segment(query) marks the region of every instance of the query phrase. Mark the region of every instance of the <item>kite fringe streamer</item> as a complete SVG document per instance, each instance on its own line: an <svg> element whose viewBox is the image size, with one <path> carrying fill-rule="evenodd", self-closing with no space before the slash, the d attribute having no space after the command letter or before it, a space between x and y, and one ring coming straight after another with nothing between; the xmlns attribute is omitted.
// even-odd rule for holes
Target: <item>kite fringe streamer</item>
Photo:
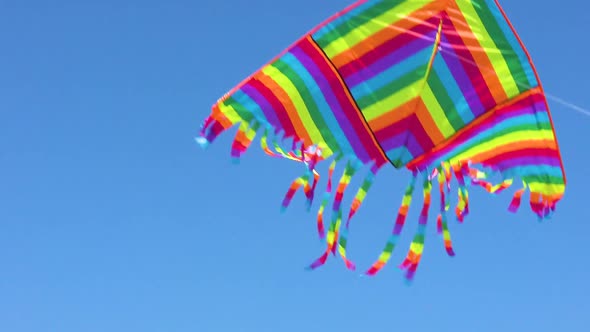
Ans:
<svg viewBox="0 0 590 332"><path fill-rule="evenodd" d="M330 153L318 146L306 144L303 140L292 136L282 136L283 132L274 129L268 124L264 126L255 120L245 121L241 117L231 118L214 107L211 116L202 124L200 136L195 139L202 147L206 147L211 143L223 132L236 125L238 129L231 146L231 157L236 163L250 147L258 132L263 131L260 141L261 148L267 155L277 158L284 158L305 164L305 172L292 182L281 204L281 211L286 210L298 190L303 188L307 209L311 208L320 176L316 169L317 165L333 157L328 169L327 185L317 212L317 230L319 239L325 244L325 252L306 268L313 270L323 266L331 254L336 255L337 250L348 269L355 270L357 265L348 258L347 247L351 220L360 208L375 178L382 166L374 162L363 163L354 156L344 155L337 150ZM469 186L482 188L490 194L498 195L513 185L514 178L520 175L518 169L505 173L491 165L484 163L477 164L483 169L479 169L469 160L453 160L445 160L436 165L407 165L412 175L402 200L391 235L376 262L364 274L374 276L388 263L396 246L406 221L417 179L422 175L423 203L418 222L418 226L405 258L399 267L405 271L405 278L409 281L413 280L423 254L433 183L439 184L440 206L436 221L437 234L442 235L444 247L449 256L455 255L448 223L449 200L452 189L451 180L455 179L457 183L457 203L455 209L455 217L461 224L469 213ZM548 196L535 189L535 183L528 183L523 180L523 186L515 192L507 210L514 213L518 211L525 193L530 192L529 203L532 211L542 220L550 217L562 195ZM369 167L368 171L353 199L343 227L343 211L342 204L345 193L353 177L363 167ZM339 181L335 183L333 177L336 165L345 161L346 165ZM325 219L326 208L332 202L330 222L326 231ZM494 174L500 174L502 178L501 182L494 184L487 180ZM291 146L288 150L281 145L291 140Z"/></svg>

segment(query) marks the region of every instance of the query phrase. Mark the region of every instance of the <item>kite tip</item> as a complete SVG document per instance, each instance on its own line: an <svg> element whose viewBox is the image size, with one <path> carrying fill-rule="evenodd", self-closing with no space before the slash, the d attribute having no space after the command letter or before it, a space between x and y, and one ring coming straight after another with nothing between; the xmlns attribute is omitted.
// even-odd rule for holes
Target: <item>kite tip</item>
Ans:
<svg viewBox="0 0 590 332"><path fill-rule="evenodd" d="M209 143L206 138L202 137L196 137L194 138L197 144L198 144L204 149L208 147Z"/></svg>

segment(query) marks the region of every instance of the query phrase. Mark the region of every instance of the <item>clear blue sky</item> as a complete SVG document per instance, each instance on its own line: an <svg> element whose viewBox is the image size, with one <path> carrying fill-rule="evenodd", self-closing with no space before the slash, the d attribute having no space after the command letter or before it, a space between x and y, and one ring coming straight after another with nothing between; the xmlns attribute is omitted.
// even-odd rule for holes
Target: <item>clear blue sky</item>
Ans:
<svg viewBox="0 0 590 332"><path fill-rule="evenodd" d="M345 269L341 261L333 258L323 269L307 273L303 268L323 250L315 234L314 213L305 213L301 195L284 215L279 214L280 202L291 180L302 172L299 164L265 157L258 147L248 151L240 166L232 165L229 154L232 135L224 135L205 152L193 140L213 101L317 23L353 0L321 1L314 0L138 1L18 1L0 0L0 331L21 332L164 332L408 331L589 331L590 213L588 208L590 119L550 101L570 184L553 220L540 224L527 208L514 215L506 211L511 194L494 197L472 190L472 212L464 225L450 223L457 257L448 259L433 227L428 232L425 254L413 286L406 286L396 266L404 256L417 220L415 208L393 261L376 278L361 278ZM589 108L590 104L587 33L590 29L587 1L579 0L562 5L531 1L503 1L504 7L527 46L548 92ZM389 233L409 173L391 168L381 173L352 226L349 253L362 269L376 259Z"/></svg>

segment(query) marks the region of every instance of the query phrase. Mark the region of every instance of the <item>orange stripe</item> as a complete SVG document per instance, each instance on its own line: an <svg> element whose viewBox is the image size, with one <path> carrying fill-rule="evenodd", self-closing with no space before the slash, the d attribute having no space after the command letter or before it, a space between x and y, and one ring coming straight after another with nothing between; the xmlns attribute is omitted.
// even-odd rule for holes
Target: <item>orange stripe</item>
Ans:
<svg viewBox="0 0 590 332"><path fill-rule="evenodd" d="M444 135L443 135L433 119L427 107L421 97L418 97L416 101L415 112L414 112L418 118L421 124L425 130L433 144L437 144L444 141L445 139Z"/></svg>
<svg viewBox="0 0 590 332"><path fill-rule="evenodd" d="M432 1L402 19L387 25L382 29L376 33L364 39L363 41L333 57L332 62L339 68L353 61L357 60L361 57L379 47L386 42L398 36L408 32L408 30L434 16L436 11L442 10L441 1Z"/></svg>
<svg viewBox="0 0 590 332"><path fill-rule="evenodd" d="M218 122L222 125L222 127L226 129L230 127L234 124L222 113L219 107L219 102L212 107L212 117Z"/></svg>
<svg viewBox="0 0 590 332"><path fill-rule="evenodd" d="M416 102L416 97L401 105L389 111L370 121L369 122L369 126L376 132L377 132L396 123L401 121L409 116L413 113L413 107Z"/></svg>
<svg viewBox="0 0 590 332"><path fill-rule="evenodd" d="M306 145L310 145L320 143L318 142L313 142L306 130L300 118L296 108L289 96L287 92L270 77L261 71L255 76L259 80L271 90L272 90L278 99L285 108L294 128L298 138L303 140Z"/></svg>
<svg viewBox="0 0 590 332"><path fill-rule="evenodd" d="M376 132L377 132L396 123L401 121L411 115L415 114L428 135L429 139L434 145L444 141L446 139L436 124L421 97L416 97L395 109L380 116L372 120L370 123L371 128Z"/></svg>
<svg viewBox="0 0 590 332"><path fill-rule="evenodd" d="M458 137L466 131L468 131L475 127L479 126L482 122L486 121L490 117L495 116L495 111L497 110L519 102L524 99L528 98L532 95L540 93L540 88L533 88L514 98L498 105L497 105L492 109L488 111L481 116L462 128L458 131L445 142L438 145L428 153L420 156L410 162L405 166L409 169L420 163L431 154L439 152L439 151L447 148L451 144L455 142L455 138Z"/></svg>
<svg viewBox="0 0 590 332"><path fill-rule="evenodd" d="M485 51L472 31L467 20L463 15L457 4L454 2L449 6L453 7L446 11L451 19L451 21L463 42L471 54L476 63L478 68L494 68L491 63ZM495 72L490 71L489 75L482 74L488 88L496 103L500 103L504 101L508 98L504 89L500 81ZM466 24L465 26L459 26L458 22Z"/></svg>

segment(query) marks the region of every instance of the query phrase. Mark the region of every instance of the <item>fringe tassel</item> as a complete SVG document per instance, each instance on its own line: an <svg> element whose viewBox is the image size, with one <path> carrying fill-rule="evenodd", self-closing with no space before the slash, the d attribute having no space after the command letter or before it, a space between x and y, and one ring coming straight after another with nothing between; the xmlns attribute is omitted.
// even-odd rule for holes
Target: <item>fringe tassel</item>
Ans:
<svg viewBox="0 0 590 332"><path fill-rule="evenodd" d="M332 220L329 233L328 231L328 244L333 254L335 254L337 240L339 235L340 227L342 219L342 202L344 194L347 188L350 183L352 177L356 173L357 169L353 163L354 162L349 161L341 178L336 191L335 197L332 208Z"/></svg>
<svg viewBox="0 0 590 332"><path fill-rule="evenodd" d="M299 161L305 163L307 167L306 172L300 177L293 181L283 200L282 204L281 211L285 212L296 192L299 188L303 187L304 193L306 197L306 205L308 210L310 209L313 202L314 195L316 186L319 181L319 173L314 169L320 157L320 150L316 148L310 149L304 149L302 146L300 155L301 156ZM310 185L310 178L312 182Z"/></svg>
<svg viewBox="0 0 590 332"><path fill-rule="evenodd" d="M349 230L350 222L352 218L356 213L362 204L369 190L372 185L377 172L378 172L379 168L377 165L373 164L369 172L365 178L361 186L357 192L353 200L345 226L340 236L339 245L339 252L346 266L350 270L355 270L356 268L355 264L346 257L346 248L348 240L348 234Z"/></svg>
<svg viewBox="0 0 590 332"><path fill-rule="evenodd" d="M459 164L453 167L453 171L457 180L459 184L458 195L458 201L455 212L458 220L462 223L465 217L469 212L469 203L468 192L466 188L466 184L464 178L464 170L463 166L460 162Z"/></svg>
<svg viewBox="0 0 590 332"><path fill-rule="evenodd" d="M279 157L285 157L287 156L277 153L273 152L269 147L268 144L268 140L269 130L270 129L266 128L263 135L260 140L262 150L268 155L272 157L278 158Z"/></svg>
<svg viewBox="0 0 590 332"><path fill-rule="evenodd" d="M458 201L454 212L461 223L469 213L469 199L466 179L472 185L478 186L493 194L500 193L512 185L514 179L510 178L494 185L487 180L488 174L471 166L469 161L464 160L458 161L444 161L429 174L425 172L423 186L424 201L420 215L417 229L409 250L400 267L406 271L405 276L409 282L413 279L421 259L424 248L425 235L431 201L432 182L437 176L440 195L440 212L437 217L437 232L442 235L446 252L451 256L455 255L448 225L447 214L450 207L448 198L451 193L451 181L454 174L458 184ZM317 214L317 229L320 240L325 241L326 251L307 268L315 269L325 264L331 252L335 256L338 251L348 269L355 270L355 264L347 258L348 234L351 220L362 204L381 165L371 164L371 169L363 181L352 202L344 228L341 230L343 214L342 209L342 200L352 178L362 163L356 159L349 160L336 188L332 206L331 220L327 232L324 220L325 210L334 193L332 179L337 162L344 156L336 152L328 170L328 183ZM331 157L332 153L322 156L321 149L316 146L307 146L297 137L278 137L284 132L274 129L272 141L274 152L269 146L269 138L272 128L269 123L265 123L265 130L260 142L262 150L269 156L289 159L306 164L305 173L292 182L282 202L281 208L283 212L290 204L297 191L302 188L305 195L307 208L311 207L320 177L315 167L319 162ZM240 124L231 147L231 156L234 162L238 161L251 145L262 123L250 117L246 120L237 113L223 113L215 106L211 115L202 124L199 137L195 138L196 142L204 148L213 142L221 133L235 125ZM364 273L371 276L379 272L389 261L403 229L411 202L417 179L418 169L412 169L412 177L407 187L391 234L378 260ZM508 208L513 213L519 209L525 191L530 188L530 208L542 220L551 216L563 194L559 192L551 196L543 194L525 182L526 177L523 182L523 187L515 192ZM286 142L292 139L291 149L284 149L279 142Z"/></svg>
<svg viewBox="0 0 590 332"><path fill-rule="evenodd" d="M293 181L284 198L281 207L281 212L285 212L288 207L297 190L303 186L304 187L304 191L309 200L308 192L310 191L309 183L310 173L306 172L303 176L299 177Z"/></svg>
<svg viewBox="0 0 590 332"><path fill-rule="evenodd" d="M332 193L332 179L337 160L333 160L329 167L328 172L328 176L327 187L319 209L317 215L317 225L318 233L320 240L324 240L326 235L323 216L325 208L330 200Z"/></svg>
<svg viewBox="0 0 590 332"><path fill-rule="evenodd" d="M386 245L377 261L364 273L367 275L373 276L380 271L386 264L389 260L398 240L404 225L412 199L413 194L417 177L417 172L413 170L413 174L409 184L406 189L402 202L397 215L396 222L391 235L386 244Z"/></svg>
<svg viewBox="0 0 590 332"><path fill-rule="evenodd" d="M259 130L260 124L256 122L254 122L251 127L247 122L242 122L239 127L238 131L232 144L231 152L231 156L234 163L239 163L239 158L247 151L256 135L258 128Z"/></svg>
<svg viewBox="0 0 590 332"><path fill-rule="evenodd" d="M341 205L345 190L348 186L353 175L356 173L357 167L355 167L356 162L348 161L347 165L337 187L335 197L332 208L331 222L328 231L326 241L327 239L327 247L325 252L308 267L308 269L315 269L325 264L325 263L330 252L334 255L336 254L336 244L338 240L340 228L342 220L342 210Z"/></svg>
<svg viewBox="0 0 590 332"><path fill-rule="evenodd" d="M227 128L223 126L220 122L210 117L205 123L204 127L202 129L200 136L195 139L198 144L202 147L205 148L210 144L214 142L217 137ZM228 125L231 126L231 124Z"/></svg>
<svg viewBox="0 0 590 332"><path fill-rule="evenodd" d="M440 213L437 218L437 229L438 233L443 235L443 239L446 252L450 256L455 256L455 254L452 246L452 242L449 229L448 230L447 213L449 206L446 202L445 190L444 190L446 179L443 168L438 175L438 179L440 196Z"/></svg>
<svg viewBox="0 0 590 332"><path fill-rule="evenodd" d="M527 188L527 184L523 182L523 188L516 191L510 204L508 210L513 213L516 213L521 205L522 197L525 192Z"/></svg>
<svg viewBox="0 0 590 332"><path fill-rule="evenodd" d="M481 171L474 168L468 168L468 174L471 179L471 183L479 186L485 189L488 193L497 194L501 193L503 191L508 188L512 185L513 181L512 179L507 179L496 185L494 185L488 181L482 180L487 178L487 174Z"/></svg>
<svg viewBox="0 0 590 332"><path fill-rule="evenodd" d="M422 256L424 246L426 227L428 219L429 210L431 203L431 193L432 185L430 179L425 172L423 186L423 193L424 201L419 220L419 225L407 255L400 267L404 270L406 270L406 280L411 281L414 276Z"/></svg>

